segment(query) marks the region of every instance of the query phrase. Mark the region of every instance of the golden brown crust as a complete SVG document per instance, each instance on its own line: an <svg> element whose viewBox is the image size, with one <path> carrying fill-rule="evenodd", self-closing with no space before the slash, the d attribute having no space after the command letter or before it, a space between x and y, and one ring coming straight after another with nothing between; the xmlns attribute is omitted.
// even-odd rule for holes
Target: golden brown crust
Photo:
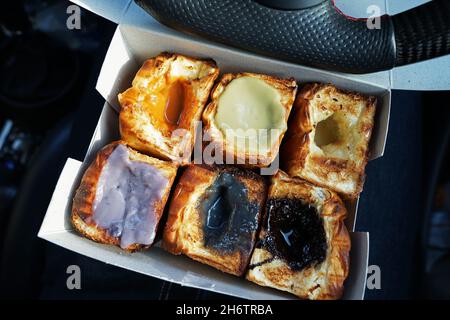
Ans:
<svg viewBox="0 0 450 320"><path fill-rule="evenodd" d="M355 93L346 92L331 85L321 84L311 84L304 87L298 94L289 124L289 128L281 149L281 166L291 176L297 176L321 186L329 188L339 193L346 198L356 198L362 190L364 182L364 173L369 154L369 143L374 123L374 118L376 106L376 98L363 96ZM333 116L336 120L339 136L336 142L323 146L317 146L315 139L318 123Z"/></svg>
<svg viewBox="0 0 450 320"><path fill-rule="evenodd" d="M195 139L195 129L194 124L201 119L201 115L209 97L210 91L219 73L219 69L213 60L193 58L178 54L162 53L156 57L146 61L136 75L130 88L118 96L121 107L119 118L121 137L132 147L142 152L167 160L177 160L184 164L189 162ZM184 106L177 125L173 125L160 120L156 114L150 102L156 96L167 94L167 90L175 81L182 81L184 90ZM171 135L177 128L179 133L181 130L189 135Z"/></svg>
<svg viewBox="0 0 450 320"><path fill-rule="evenodd" d="M248 198L250 202L258 203L260 209L258 215L260 217L263 210L266 195L267 187L263 178L249 171L238 170L232 167L213 167L189 165L186 169L181 177L171 198L167 222L165 227L163 236L162 247L173 254L184 254L199 262L212 266L224 272L239 276L243 275L250 259L250 253L246 254L238 250L232 253L227 254L215 252L214 250L204 246L203 235L203 228L198 207L202 197L208 187L210 187L220 172L227 171L233 171L234 175L239 181L245 185L248 191ZM252 236L252 241L253 245L256 237L256 230Z"/></svg>
<svg viewBox="0 0 450 320"><path fill-rule="evenodd" d="M233 158L238 164L245 163L244 167L252 168L259 167L267 167L272 163L277 155L282 140L286 130L282 130L277 143L273 144L271 150L264 154L253 154L247 150L244 152L239 152L233 148L232 150L227 149L227 144L220 129L216 125L214 120L217 110L219 97L224 91L229 83L233 80L242 77L253 77L261 79L274 88L279 91L281 98L281 103L285 110L285 122L287 123L295 98L297 90L297 86L296 82L293 78L287 79L281 79L273 76L251 73L240 73L232 74L228 73L223 75L212 91L211 96L211 101L204 110L203 115L204 131L210 133L211 144L218 144L220 150L223 146L224 155L224 159L229 158ZM250 163L249 158L257 159L256 164Z"/></svg>
<svg viewBox="0 0 450 320"><path fill-rule="evenodd" d="M111 154L117 145L121 144L126 145L125 141L115 141L102 148L97 154L94 160L87 169L82 178L80 185L75 194L73 202L71 217L71 221L75 229L84 236L94 241L105 244L120 245L120 238L109 235L107 231L99 227L92 222L87 223L86 218L92 216L93 212L92 208L95 198L99 178L103 168ZM165 175L168 180L167 188L164 192L162 199L156 206L155 213L159 222L166 202L169 195L171 186L176 176L177 168L175 164L156 159L142 154L128 147L129 157L131 161L140 161L148 163L156 167ZM124 250L133 251L150 247L139 244L132 244Z"/></svg>
<svg viewBox="0 0 450 320"><path fill-rule="evenodd" d="M308 267L300 271L293 271L281 258L273 257L270 252L263 247L254 249L250 265L257 265L250 268L247 274L247 279L260 285L267 286L292 293L303 299L337 299L341 297L343 292L343 284L348 274L349 262L350 238L343 221L347 213L344 205L340 198L333 192L323 188L317 187L307 182L297 178L289 178L284 172L280 171L273 177L269 192L268 200L281 198L298 199L315 207L323 220L328 248L325 260L314 267ZM263 227L258 238L264 239L266 232ZM269 261L258 266L262 261Z"/></svg>

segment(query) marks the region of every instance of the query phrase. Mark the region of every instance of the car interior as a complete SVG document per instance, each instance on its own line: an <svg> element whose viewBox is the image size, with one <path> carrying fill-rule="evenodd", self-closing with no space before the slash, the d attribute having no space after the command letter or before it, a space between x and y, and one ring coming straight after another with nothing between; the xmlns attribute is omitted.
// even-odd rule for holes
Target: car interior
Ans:
<svg viewBox="0 0 450 320"><path fill-rule="evenodd" d="M55 0L2 2L4 9L0 10L0 172L0 297L4 299L148 299L161 300L184 299L239 299L227 295L181 285L147 276L90 258L43 240L37 236L62 169L68 157L83 161L105 101L95 89L97 78L111 39L117 27L115 23L81 8L82 29L70 30L66 25L68 3ZM381 284L370 288L370 272L364 299L373 300L404 299L450 299L450 125L450 84L446 76L448 90L392 90L388 137L383 157L369 162L366 168L367 178L359 205L355 231L370 231L369 265L381 269ZM158 12L155 17L163 23L174 24L176 29L186 29L208 39L213 32L218 42L227 45L234 40L238 48L264 52L272 58L282 50L290 62L299 55L309 61L298 63L335 72L369 73L378 68L390 68L395 59L385 47L372 50L370 55L362 57L358 49L347 53L336 50L342 43L323 44L323 50L329 54L308 58L309 50L295 51L296 44L285 44L275 33L254 43L241 31L236 39L229 38L230 30L207 28L200 22L191 22L192 30L183 25L190 8L199 12L203 7L194 1L186 11L164 11L171 1L135 1L144 8ZM82 290L69 290L66 284L69 265L78 265L83 272ZM442 54L437 47L435 55L443 55L450 47L450 32L447 28L447 38L442 40ZM227 18L235 16L235 12L215 8L213 16ZM258 1L247 6L268 6L275 10L302 10L273 8L273 2ZM403 58L404 65L431 57ZM323 1L302 1L309 8ZM287 21L273 27L285 31ZM367 41L380 43L384 40L367 37ZM432 73L450 73L445 67ZM403 43L406 48L414 40L410 38ZM295 6L295 1L285 1L287 6ZM263 9L248 14L263 15ZM346 62L335 64L347 54ZM403 26L398 20L396 32ZM321 26L310 23L312 30ZM360 31L347 29L350 34ZM325 18L335 21L331 14Z"/></svg>

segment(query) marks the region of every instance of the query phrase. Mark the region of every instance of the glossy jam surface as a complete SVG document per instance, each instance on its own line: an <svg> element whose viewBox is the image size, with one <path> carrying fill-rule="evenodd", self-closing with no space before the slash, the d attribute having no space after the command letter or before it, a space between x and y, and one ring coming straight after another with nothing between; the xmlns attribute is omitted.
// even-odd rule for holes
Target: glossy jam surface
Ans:
<svg viewBox="0 0 450 320"><path fill-rule="evenodd" d="M298 271L308 267L314 266L324 261L327 253L327 241L322 219L319 215L314 207L304 204L300 200L292 199L269 199L267 206L268 211L267 230L267 234L263 244L273 255L282 259L287 263L292 270Z"/></svg>
<svg viewBox="0 0 450 320"><path fill-rule="evenodd" d="M168 181L155 166L139 161L130 161L127 147L119 144L110 155L101 172L97 185L96 195L93 205L93 221L100 227L107 230L112 237L120 237L120 246L125 249L132 244L150 245L154 241L158 219L155 213L155 205L160 201L167 186Z"/></svg>
<svg viewBox="0 0 450 320"><path fill-rule="evenodd" d="M238 149L247 148L251 151L268 151L277 139L282 130L286 128L285 119L285 110L281 103L281 97L278 91L263 80L253 77L244 76L233 80L227 85L224 91L219 98L215 121L217 126L225 136L227 140L233 140Z"/></svg>
<svg viewBox="0 0 450 320"><path fill-rule="evenodd" d="M180 80L175 80L172 82L166 82L165 85L153 86L144 97L143 106L151 118L153 124L158 128L170 132L177 128L181 118L187 98L188 88L187 84Z"/></svg>
<svg viewBox="0 0 450 320"><path fill-rule="evenodd" d="M259 205L248 201L248 191L244 184L239 181L232 173L222 172L216 179L212 185L208 188L200 205L200 209L203 226L204 240L204 245L221 253L232 253L238 251L246 254L250 254L253 244L254 233L257 229L258 225L258 217Z"/></svg>
<svg viewBox="0 0 450 320"><path fill-rule="evenodd" d="M142 83L139 88L135 87L130 88L120 95L121 103L135 106L141 108L149 117L152 125L166 134L170 134L174 130L178 128L183 117L185 106L191 102L192 98L192 90L188 81L181 79L170 79L161 78L159 81Z"/></svg>
<svg viewBox="0 0 450 320"><path fill-rule="evenodd" d="M186 86L181 80L177 80L170 85L168 90L165 107L164 111L165 121L169 124L177 126L180 120L181 114L183 110L186 97Z"/></svg>

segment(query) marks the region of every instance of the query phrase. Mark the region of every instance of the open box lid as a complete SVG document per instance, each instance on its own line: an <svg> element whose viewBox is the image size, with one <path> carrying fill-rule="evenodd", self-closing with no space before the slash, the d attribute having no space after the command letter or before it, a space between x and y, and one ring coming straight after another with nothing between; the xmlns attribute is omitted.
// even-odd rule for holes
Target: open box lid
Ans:
<svg viewBox="0 0 450 320"><path fill-rule="evenodd" d="M360 75L350 74L345 74L347 77L393 89L414 90L448 90L450 87L450 73L441 71L450 69L450 55L396 68L392 70ZM181 33L165 26L159 23L131 0L70 0L73 2L97 14L118 24L122 24L131 25L164 33L179 36ZM429 1L430 0L415 0L401 7L397 1L395 6L387 6L387 0L376 0L382 7L382 11L395 13ZM348 2L341 0L336 0L336 2L342 2L342 6L350 6ZM197 41L200 41L208 43L209 41L195 37ZM182 34L186 38L193 38L194 36ZM227 47L221 44L214 43L216 46Z"/></svg>

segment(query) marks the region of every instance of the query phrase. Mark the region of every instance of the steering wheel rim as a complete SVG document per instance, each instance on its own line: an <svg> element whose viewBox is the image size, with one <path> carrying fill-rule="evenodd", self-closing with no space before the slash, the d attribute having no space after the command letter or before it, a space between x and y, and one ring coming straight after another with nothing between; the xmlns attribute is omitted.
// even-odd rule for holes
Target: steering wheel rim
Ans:
<svg viewBox="0 0 450 320"><path fill-rule="evenodd" d="M366 19L352 19L342 14L335 6L333 0L326 0L314 6L299 10L280 10L267 7L254 0L133 0L162 23L183 32L196 35L242 49L275 58L329 70L353 73L365 73L386 70L399 66L450 54L450 2L446 0L435 0L395 16L381 16L374 28Z"/></svg>

